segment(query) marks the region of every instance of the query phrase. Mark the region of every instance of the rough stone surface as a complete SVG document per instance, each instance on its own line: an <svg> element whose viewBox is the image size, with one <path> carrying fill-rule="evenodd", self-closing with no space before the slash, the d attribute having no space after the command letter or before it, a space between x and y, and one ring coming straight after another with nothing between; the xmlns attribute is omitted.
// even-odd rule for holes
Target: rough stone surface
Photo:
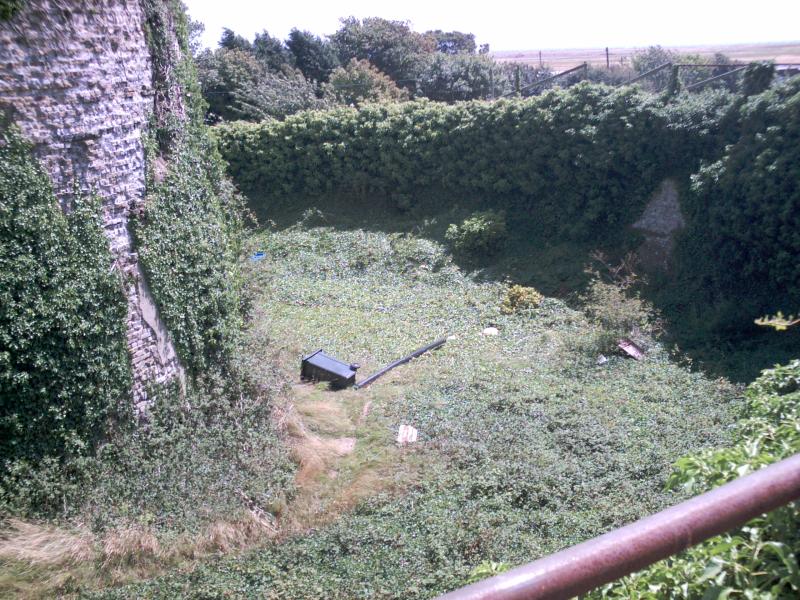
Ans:
<svg viewBox="0 0 800 600"><path fill-rule="evenodd" d="M102 197L105 229L117 269L125 282L128 303L127 336L134 376L133 400L140 415L148 408L146 385L183 377L174 347L151 297L129 232L129 214L143 205L145 189L145 161L142 136L153 108L152 67L144 30L144 15L139 1L111 0L26 0L23 10L10 20L0 23L0 110L8 114L35 146L36 154L51 177L56 194L63 209L68 211L75 184L84 192L93 192Z"/></svg>
<svg viewBox="0 0 800 600"><path fill-rule="evenodd" d="M633 224L633 228L642 232L646 239L637 252L644 267L651 270L664 270L668 268L674 245L674 234L685 226L685 221L680 208L678 192L676 183L671 179L665 179L658 190L654 193L647 205L641 217Z"/></svg>

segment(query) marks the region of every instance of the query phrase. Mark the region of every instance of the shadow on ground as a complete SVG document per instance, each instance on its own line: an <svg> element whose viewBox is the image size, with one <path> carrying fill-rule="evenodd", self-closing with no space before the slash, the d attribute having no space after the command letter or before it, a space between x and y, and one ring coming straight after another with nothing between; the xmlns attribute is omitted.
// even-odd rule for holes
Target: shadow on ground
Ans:
<svg viewBox="0 0 800 600"><path fill-rule="evenodd" d="M663 342L692 363L693 368L738 382L750 382L761 370L797 357L800 346L800 329L781 332L733 321L725 324L724 308L684 298L681 285L664 277L654 277L640 289L642 294L652 302L663 316L666 324ZM574 306L578 304L579 296L587 281L586 267L592 263L592 253L599 251L606 255L611 264L639 246L641 238L633 231L623 231L614 239L601 239L585 242L553 238L536 229L535 217L529 216L525 219L507 219L508 239L496 255L475 257L454 256L455 263L478 280L508 281L534 287L548 296L564 299ZM434 197L426 198L410 210L399 210L394 202L378 195L365 202L359 197L344 194L296 201L289 205L267 203L256 194L249 194L251 207L261 228L286 229L292 227L329 227L342 231L361 230L377 232L409 234L446 244L445 233L450 223L460 223L474 211L492 208L476 199L466 198L460 203L443 202Z"/></svg>

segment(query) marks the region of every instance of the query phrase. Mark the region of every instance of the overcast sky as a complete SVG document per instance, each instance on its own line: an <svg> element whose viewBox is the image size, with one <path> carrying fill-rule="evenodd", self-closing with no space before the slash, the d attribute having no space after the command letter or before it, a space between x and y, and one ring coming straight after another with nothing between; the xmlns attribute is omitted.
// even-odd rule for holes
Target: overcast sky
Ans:
<svg viewBox="0 0 800 600"><path fill-rule="evenodd" d="M470 2L451 0L403 0L387 3L366 0L265 2L241 0L184 0L193 19L203 22L206 28L204 39L205 45L215 48L224 26L248 38L265 29L272 35L284 39L293 27L322 35L331 34L338 28L339 18L352 15L360 18L371 16L410 21L413 29L420 31L431 29L456 30L475 33L478 43L489 43L492 50L534 50L555 48L632 47L658 44L668 46L800 40L800 0L764 0L746 3L712 0L671 0L663 2L648 2L644 0L613 0L585 2L490 1Z"/></svg>

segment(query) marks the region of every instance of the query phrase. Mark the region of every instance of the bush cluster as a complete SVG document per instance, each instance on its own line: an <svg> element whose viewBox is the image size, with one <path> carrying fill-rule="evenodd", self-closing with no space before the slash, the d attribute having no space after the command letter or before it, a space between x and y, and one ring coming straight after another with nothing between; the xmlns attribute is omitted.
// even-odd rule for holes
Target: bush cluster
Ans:
<svg viewBox="0 0 800 600"><path fill-rule="evenodd" d="M506 216L504 211L489 210L474 213L460 224L450 224L444 238L449 242L456 253L478 257L491 255L498 252L507 235L506 224Z"/></svg>
<svg viewBox="0 0 800 600"><path fill-rule="evenodd" d="M544 296L534 288L516 284L509 286L501 307L502 314L513 314L521 311L538 307L544 298Z"/></svg>

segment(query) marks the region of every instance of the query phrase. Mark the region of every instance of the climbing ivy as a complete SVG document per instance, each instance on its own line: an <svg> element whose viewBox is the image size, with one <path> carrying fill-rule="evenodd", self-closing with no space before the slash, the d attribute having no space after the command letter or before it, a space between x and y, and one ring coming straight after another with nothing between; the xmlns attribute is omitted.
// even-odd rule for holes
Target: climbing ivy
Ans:
<svg viewBox="0 0 800 600"><path fill-rule="evenodd" d="M133 229L139 255L159 310L173 338L180 358L194 377L213 366L225 366L229 361L242 320L241 278L237 264L241 248L242 206L232 186L225 178L222 160L203 122L206 107L201 95L196 74L187 45L185 15L179 3L148 1L145 6L149 42L155 73L165 72L165 79L155 80L156 98L152 122L145 142L147 153L147 188L144 210L133 219Z"/></svg>
<svg viewBox="0 0 800 600"><path fill-rule="evenodd" d="M101 437L109 418L125 414L131 381L125 329L127 307L120 274L113 265L96 198L77 195L65 215L59 207L46 174L31 155L31 148L16 128L7 128L0 136L0 459L7 469L13 461L37 461L47 456L72 457L89 453Z"/></svg>
<svg viewBox="0 0 800 600"><path fill-rule="evenodd" d="M0 20L7 20L14 16L23 6L25 0L0 0Z"/></svg>

